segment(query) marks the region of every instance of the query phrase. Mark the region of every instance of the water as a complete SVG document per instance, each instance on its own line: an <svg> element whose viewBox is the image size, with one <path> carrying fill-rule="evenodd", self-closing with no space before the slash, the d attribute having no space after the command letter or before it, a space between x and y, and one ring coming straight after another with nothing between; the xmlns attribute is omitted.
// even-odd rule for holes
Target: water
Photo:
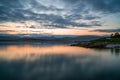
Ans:
<svg viewBox="0 0 120 80"><path fill-rule="evenodd" d="M120 49L93 49L77 47L73 47L64 45L49 45L45 46L33 45L26 44L24 45L0 45L0 80L120 80Z"/></svg>

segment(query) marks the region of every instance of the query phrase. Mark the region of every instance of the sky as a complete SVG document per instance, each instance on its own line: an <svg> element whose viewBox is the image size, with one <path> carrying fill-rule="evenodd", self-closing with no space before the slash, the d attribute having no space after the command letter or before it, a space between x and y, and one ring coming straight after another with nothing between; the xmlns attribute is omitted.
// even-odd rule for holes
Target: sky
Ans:
<svg viewBox="0 0 120 80"><path fill-rule="evenodd" d="M0 0L0 34L25 34L35 34L54 35L105 35L114 32L120 32L120 0Z"/></svg>

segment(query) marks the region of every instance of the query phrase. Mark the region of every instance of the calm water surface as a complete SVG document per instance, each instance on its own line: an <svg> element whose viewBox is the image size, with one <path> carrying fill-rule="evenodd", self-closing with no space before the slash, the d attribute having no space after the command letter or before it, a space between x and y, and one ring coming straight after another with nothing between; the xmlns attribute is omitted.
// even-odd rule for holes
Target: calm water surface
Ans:
<svg viewBox="0 0 120 80"><path fill-rule="evenodd" d="M0 45L0 80L120 80L120 58L119 53L120 55L120 49L93 49L77 47L74 47L62 45L43 46L33 45Z"/></svg>

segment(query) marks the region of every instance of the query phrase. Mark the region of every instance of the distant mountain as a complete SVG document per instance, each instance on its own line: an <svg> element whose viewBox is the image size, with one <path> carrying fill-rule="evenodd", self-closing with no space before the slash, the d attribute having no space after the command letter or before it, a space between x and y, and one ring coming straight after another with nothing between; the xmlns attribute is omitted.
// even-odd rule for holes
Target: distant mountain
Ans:
<svg viewBox="0 0 120 80"><path fill-rule="evenodd" d="M38 41L36 42L47 41L52 41L63 42L67 42L82 41L86 41L100 38L100 36L90 35L92 36L88 35L82 36L78 36L64 35L13 35L3 34L5 35L0 35L0 41L13 41L18 42L16 41L23 42L23 41L30 42L34 42Z"/></svg>

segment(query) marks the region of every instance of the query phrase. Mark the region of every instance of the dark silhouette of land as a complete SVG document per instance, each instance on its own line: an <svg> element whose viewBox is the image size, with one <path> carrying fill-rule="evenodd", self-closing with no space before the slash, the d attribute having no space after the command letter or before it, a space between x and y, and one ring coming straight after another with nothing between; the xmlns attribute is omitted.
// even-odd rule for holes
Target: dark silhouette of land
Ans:
<svg viewBox="0 0 120 80"><path fill-rule="evenodd" d="M93 40L84 42L82 42L75 44L70 45L72 46L77 46L91 48L120 48L120 35L117 31L116 33L112 33L110 37L105 37Z"/></svg>

